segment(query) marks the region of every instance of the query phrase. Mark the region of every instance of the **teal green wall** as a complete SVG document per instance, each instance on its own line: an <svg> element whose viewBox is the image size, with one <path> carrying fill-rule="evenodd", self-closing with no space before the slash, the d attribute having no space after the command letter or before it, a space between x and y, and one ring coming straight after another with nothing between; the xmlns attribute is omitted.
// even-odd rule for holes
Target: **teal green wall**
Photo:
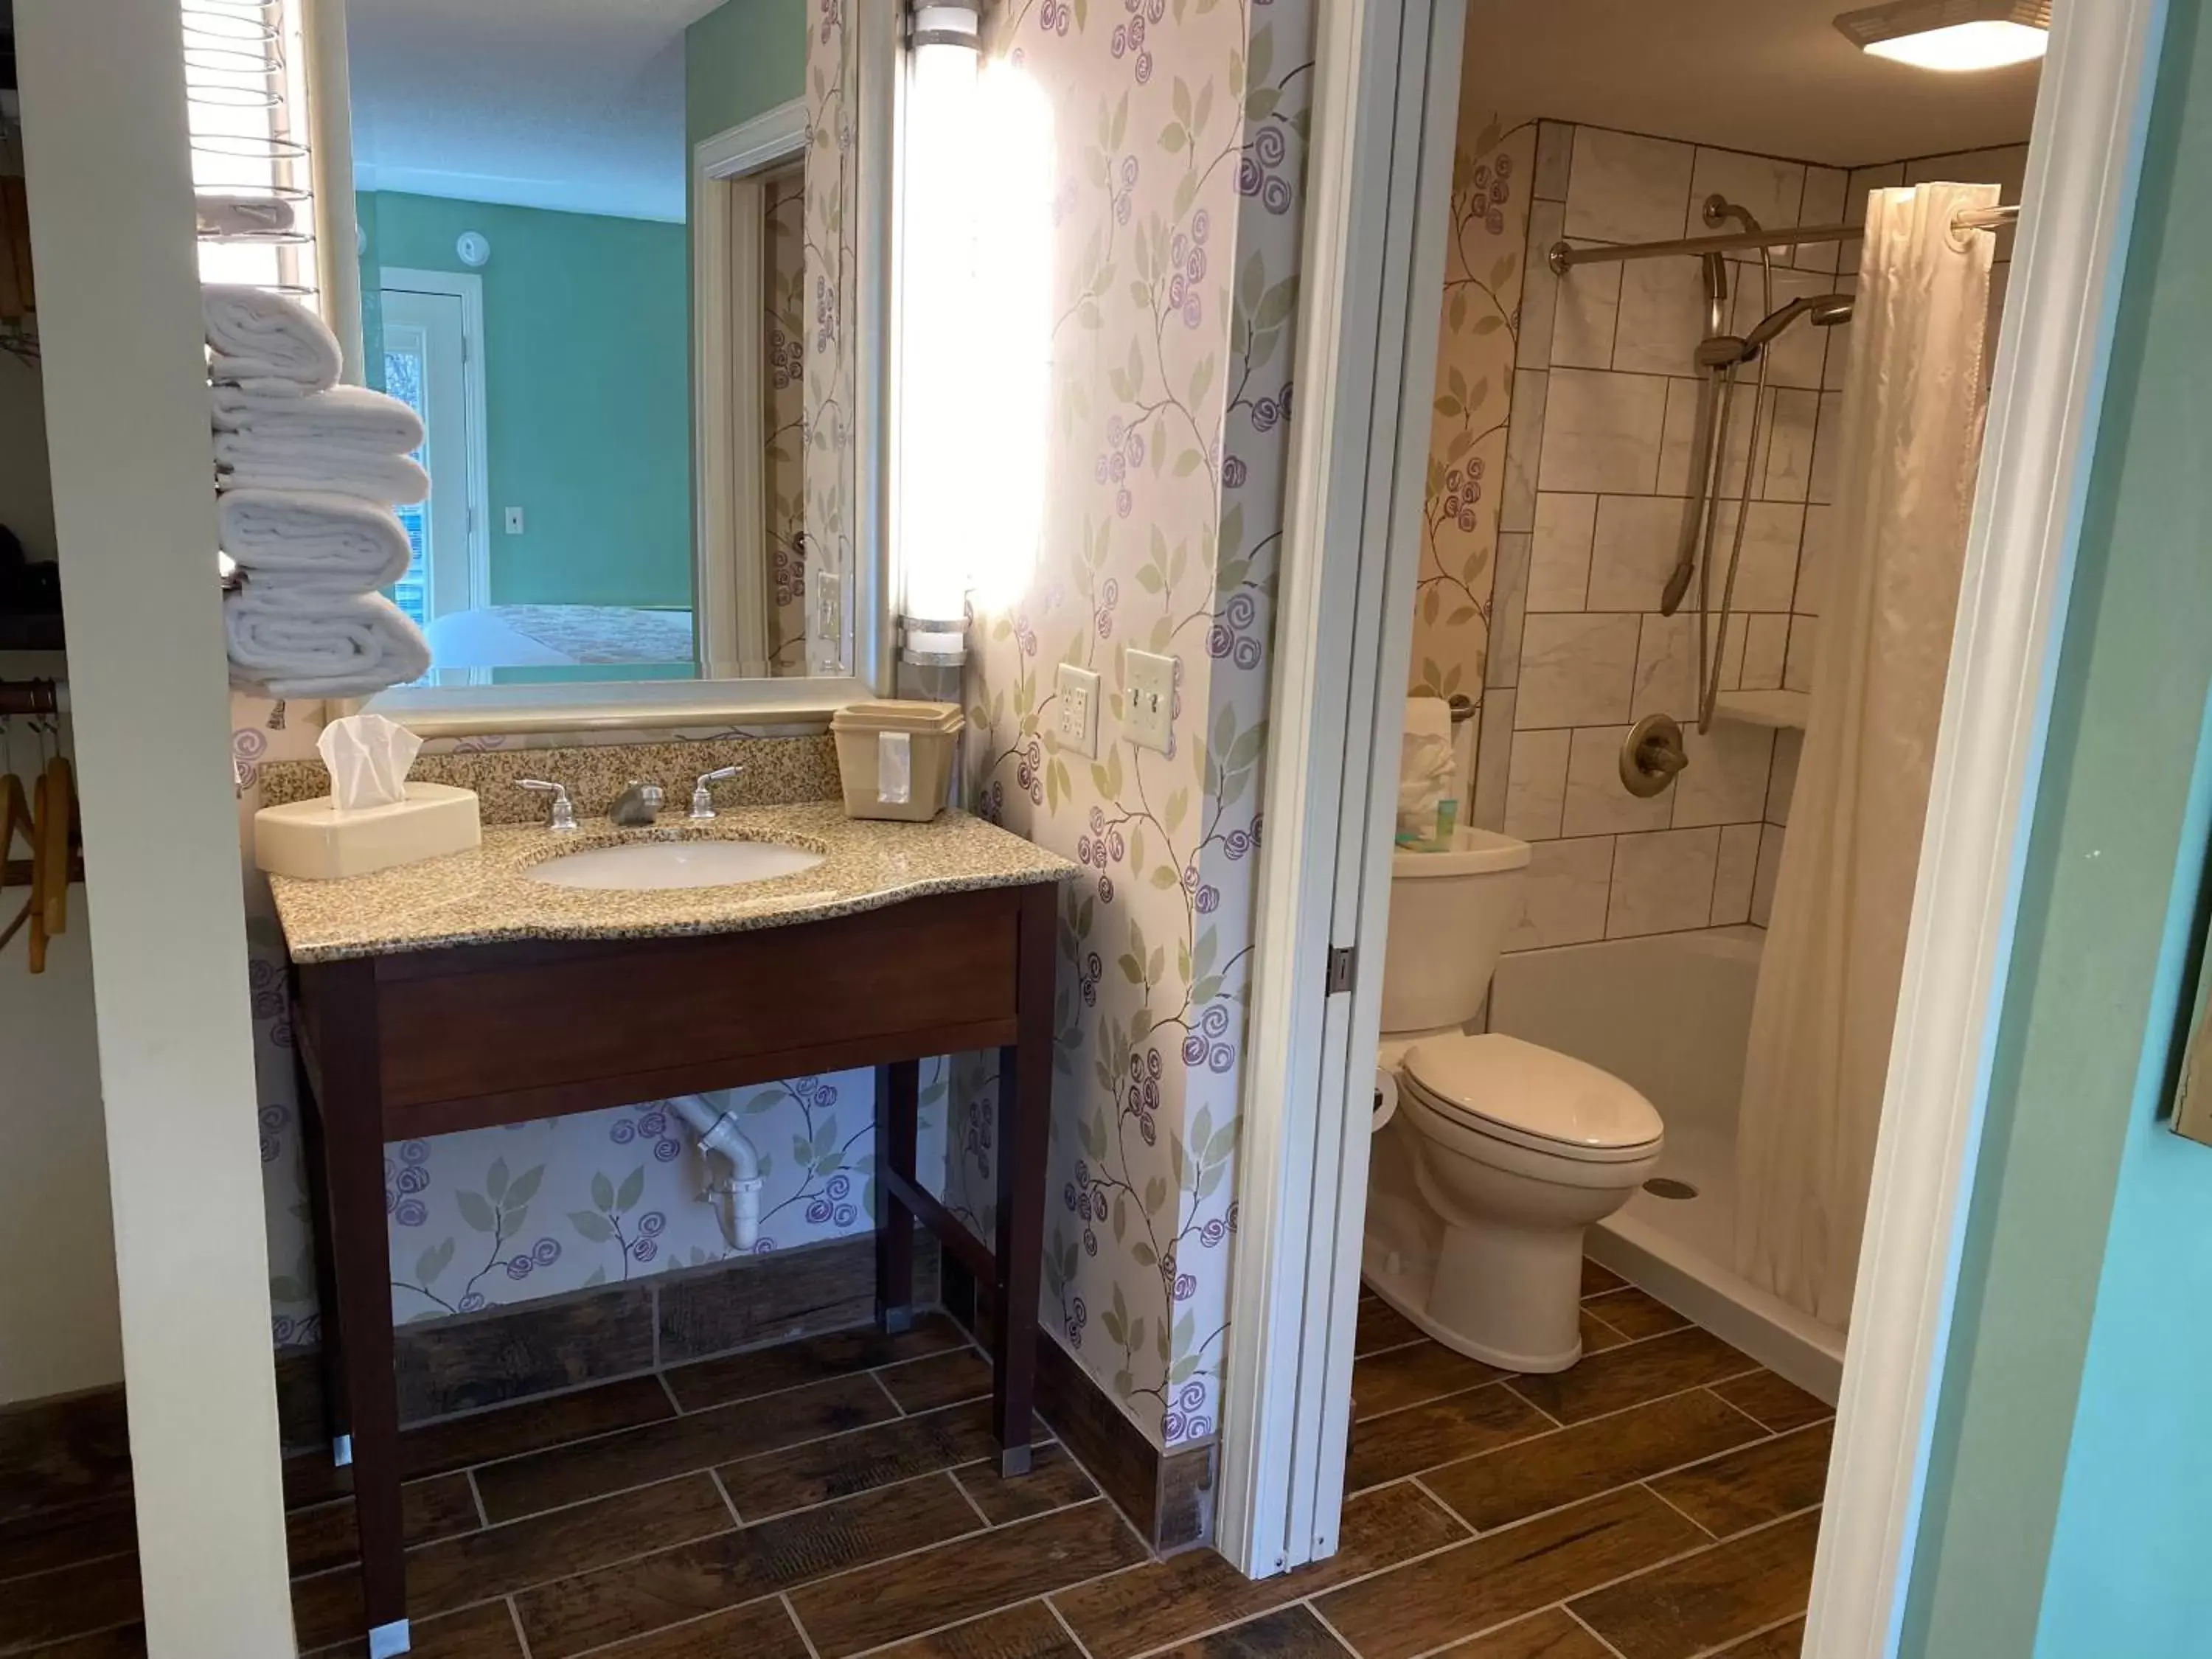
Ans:
<svg viewBox="0 0 2212 1659"><path fill-rule="evenodd" d="M465 229L482 232L492 246L483 280L492 603L573 603L686 607L692 602L687 228L682 224L539 210L380 191L360 197L359 217L368 239L362 279L365 296L374 293L380 265L461 272L453 244ZM365 302L364 334L380 370L380 320ZM526 532L511 537L501 527L505 507L524 508Z"/></svg>
<svg viewBox="0 0 2212 1659"><path fill-rule="evenodd" d="M685 34L687 147L803 94L809 0L730 0L689 27Z"/></svg>
<svg viewBox="0 0 2212 1659"><path fill-rule="evenodd" d="M2212 1647L2212 1577L2201 1568L2201 1532L2212 1478L2212 1427L2194 1411L2212 1361L2212 1151L2177 1143L2154 1120L2172 1032L2179 954L2203 836L2203 782L2191 790L2212 672L2212 469L2204 465L2212 392L2212 46L2199 26L2202 0L2172 0L2063 641L1960 1281L1901 1650L1944 1659L2163 1659Z"/></svg>

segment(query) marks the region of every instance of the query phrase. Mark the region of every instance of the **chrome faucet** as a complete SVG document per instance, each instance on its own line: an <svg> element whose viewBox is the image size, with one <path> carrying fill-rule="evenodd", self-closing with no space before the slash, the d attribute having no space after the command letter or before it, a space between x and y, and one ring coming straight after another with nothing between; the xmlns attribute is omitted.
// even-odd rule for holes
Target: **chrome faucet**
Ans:
<svg viewBox="0 0 2212 1659"><path fill-rule="evenodd" d="M559 782L532 779L516 779L516 787L532 791L550 793L553 797L548 829L556 832L573 832L578 828L573 807L564 785Z"/></svg>
<svg viewBox="0 0 2212 1659"><path fill-rule="evenodd" d="M609 817L612 823L620 827L649 827L654 823L665 798L660 786L633 780L609 810Z"/></svg>
<svg viewBox="0 0 2212 1659"><path fill-rule="evenodd" d="M707 821L717 817L713 805L710 786L714 782L737 776L744 771L743 763L734 763L700 775L696 781L691 800L690 817L692 821Z"/></svg>

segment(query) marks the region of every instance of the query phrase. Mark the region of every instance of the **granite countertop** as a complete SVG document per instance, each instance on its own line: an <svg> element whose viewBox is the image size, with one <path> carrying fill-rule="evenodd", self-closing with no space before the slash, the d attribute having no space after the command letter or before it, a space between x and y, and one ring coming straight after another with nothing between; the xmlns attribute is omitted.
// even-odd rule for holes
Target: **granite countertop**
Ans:
<svg viewBox="0 0 2212 1659"><path fill-rule="evenodd" d="M823 920L930 894L1054 882L1077 872L1077 865L980 819L950 810L926 824L848 818L838 801L728 809L710 823L692 823L678 811L651 829L623 830L603 818L581 820L578 831L556 835L540 825L487 825L478 848L331 882L270 876L270 886L292 961L313 963L498 941L641 938L744 931ZM738 884L653 890L570 889L528 878L529 867L568 854L632 842L706 840L775 841L824 854L823 862L796 874Z"/></svg>

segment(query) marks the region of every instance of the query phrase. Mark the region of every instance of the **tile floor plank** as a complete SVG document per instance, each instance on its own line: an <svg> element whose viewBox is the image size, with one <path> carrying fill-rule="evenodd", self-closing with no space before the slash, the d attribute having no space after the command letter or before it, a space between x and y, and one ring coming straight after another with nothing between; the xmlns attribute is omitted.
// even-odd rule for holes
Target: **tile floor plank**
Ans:
<svg viewBox="0 0 2212 1659"><path fill-rule="evenodd" d="M143 1626L136 1624L71 1639L28 1650L22 1659L148 1659L148 1650Z"/></svg>
<svg viewBox="0 0 2212 1659"><path fill-rule="evenodd" d="M1346 1480L1346 1492L1358 1492L1551 1430L1555 1425L1520 1397L1501 1385L1493 1384L1354 1424L1351 1431Z"/></svg>
<svg viewBox="0 0 2212 1659"><path fill-rule="evenodd" d="M1554 1607L1467 1642L1446 1649L1435 1659L1614 1659L1602 1644L1565 1611Z"/></svg>
<svg viewBox="0 0 2212 1659"><path fill-rule="evenodd" d="M1579 1314L1578 1325L1585 1356L1625 1345L1630 1340L1620 1331L1593 1314L1584 1306Z"/></svg>
<svg viewBox="0 0 2212 1659"><path fill-rule="evenodd" d="M1571 1601L1571 1609L1625 1659L1686 1659L1784 1620L1806 1607L1808 1597L1818 1527L1818 1515L1802 1515L1657 1567Z"/></svg>
<svg viewBox="0 0 2212 1659"><path fill-rule="evenodd" d="M1708 1393L1694 1390L1514 1443L1428 1471L1421 1478L1427 1489L1476 1530L1486 1532L1763 1438L1759 1427Z"/></svg>
<svg viewBox="0 0 2212 1659"><path fill-rule="evenodd" d="M533 1659L554 1659L784 1591L818 1578L981 1530L983 1524L948 1475L941 1474L800 1511L539 1587L517 1598Z"/></svg>
<svg viewBox="0 0 2212 1659"><path fill-rule="evenodd" d="M285 1517L290 1575L299 1577L347 1564L359 1559L356 1507L349 1498L293 1510ZM456 1473L406 1484L402 1489L404 1537L410 1547L477 1529L482 1524L466 1474Z"/></svg>
<svg viewBox="0 0 2212 1659"><path fill-rule="evenodd" d="M994 1378L990 1364L974 1349L963 1347L905 1364L881 1368L875 1375L902 1410L911 1415L990 1395Z"/></svg>
<svg viewBox="0 0 2212 1659"><path fill-rule="evenodd" d="M402 1476L416 1480L675 1416L675 1409L657 1378L648 1374L444 1420L403 1433L401 1443ZM351 1470L332 1467L326 1451L288 1458L283 1468L287 1508L329 1500L351 1492Z"/></svg>
<svg viewBox="0 0 2212 1659"><path fill-rule="evenodd" d="M1690 1326L1692 1322L1658 1299L1632 1285L1619 1290L1601 1293L1585 1299L1583 1308L1633 1341Z"/></svg>
<svg viewBox="0 0 2212 1659"><path fill-rule="evenodd" d="M1354 1356L1360 1357L1425 1340L1425 1334L1402 1314L1379 1297L1371 1297L1360 1300L1357 1309Z"/></svg>
<svg viewBox="0 0 2212 1659"><path fill-rule="evenodd" d="M1125 1659L1231 1622L1248 1619L1463 1539L1467 1529L1415 1486L1401 1483L1354 1496L1344 1504L1336 1555L1267 1580L1247 1581L1223 1558L1211 1550L1194 1551L1056 1595L1051 1599L1095 1659Z"/></svg>
<svg viewBox="0 0 2212 1659"><path fill-rule="evenodd" d="M1620 1288L1627 1281L1586 1256L1581 1265L1581 1295L1585 1297Z"/></svg>
<svg viewBox="0 0 2212 1659"><path fill-rule="evenodd" d="M86 1562L111 1555L136 1553L135 1503L128 1492L54 1509L32 1511L0 1523L0 1580Z"/></svg>
<svg viewBox="0 0 2212 1659"><path fill-rule="evenodd" d="M730 1529L735 1523L711 1478L701 1474L428 1544L407 1553L410 1617L428 1618L489 1596L500 1595ZM362 1633L360 1574L349 1567L295 1581L293 1600L301 1645L311 1649Z"/></svg>
<svg viewBox="0 0 2212 1659"><path fill-rule="evenodd" d="M810 1659L803 1638L779 1600L765 1600L656 1632L600 1650L592 1659Z"/></svg>
<svg viewBox="0 0 2212 1659"><path fill-rule="evenodd" d="M1712 1656L1711 1659L1800 1659L1804 1641L1806 1620L1801 1618L1786 1625L1735 1644Z"/></svg>
<svg viewBox="0 0 2212 1659"><path fill-rule="evenodd" d="M757 1399L676 1416L590 1441L551 1448L479 1468L476 1476L486 1513L495 1524L633 1486L704 1469L728 1461L854 1429L896 1416L896 1408L866 1373L833 1378Z"/></svg>
<svg viewBox="0 0 2212 1659"><path fill-rule="evenodd" d="M1834 1407L1771 1371L1761 1370L1717 1386L1716 1392L1778 1433L1834 1416Z"/></svg>
<svg viewBox="0 0 2212 1659"><path fill-rule="evenodd" d="M818 1581L790 1596L802 1628L823 1659L837 1659L1127 1567L1145 1559L1145 1547L1112 1506L1100 1500L976 1534L849 1576Z"/></svg>
<svg viewBox="0 0 2212 1659"><path fill-rule="evenodd" d="M1529 1401L1563 1422L1576 1422L1756 1370L1755 1362L1703 1329L1692 1327L1590 1356L1566 1371L1544 1376L1515 1376L1509 1385Z"/></svg>
<svg viewBox="0 0 2212 1659"><path fill-rule="evenodd" d="M0 1588L0 1654L131 1624L139 1617L141 1596L137 1559L135 1554L106 1557L9 1581Z"/></svg>
<svg viewBox="0 0 2212 1659"><path fill-rule="evenodd" d="M874 1659L1085 1659L1081 1651L1044 1601L1027 1601L974 1620L908 1641L881 1651Z"/></svg>
<svg viewBox="0 0 2212 1659"><path fill-rule="evenodd" d="M1356 1359L1352 1373L1353 1418L1370 1417L1480 1386L1507 1375L1499 1370L1460 1354L1425 1338L1417 1343Z"/></svg>
<svg viewBox="0 0 2212 1659"><path fill-rule="evenodd" d="M1657 1563L1705 1541L1705 1534L1643 1488L1631 1486L1471 1540L1317 1598L1317 1609L1364 1659L1409 1659L1469 1634L1478 1634Z"/></svg>
<svg viewBox="0 0 2212 1659"><path fill-rule="evenodd" d="M967 1337L947 1315L936 1312L919 1316L910 1330L891 1337L867 1326L672 1367L663 1373L681 1407L688 1411L723 1404L967 1346Z"/></svg>
<svg viewBox="0 0 2212 1659"><path fill-rule="evenodd" d="M1294 1604L1251 1621L1196 1638L1163 1653L1157 1659L1350 1659L1345 1648L1304 1605Z"/></svg>
<svg viewBox="0 0 2212 1659"><path fill-rule="evenodd" d="M1656 1492L1717 1537L1724 1538L1819 1504L1824 1495L1832 1434L1832 1424L1826 1421L1699 1463L1649 1482Z"/></svg>
<svg viewBox="0 0 2212 1659"><path fill-rule="evenodd" d="M525 1659L507 1603L501 1599L443 1616L411 1622L409 1659ZM368 1646L363 1640L323 1650L315 1659L365 1659Z"/></svg>
<svg viewBox="0 0 2212 1659"><path fill-rule="evenodd" d="M994 1452L988 1401L979 1401L911 1418L901 1418L719 1466L718 1472L742 1521L748 1525L770 1516L859 1493L989 1456Z"/></svg>
<svg viewBox="0 0 2212 1659"><path fill-rule="evenodd" d="M1098 1495L1098 1488L1064 1445L1055 1443L1039 1448L1033 1455L1032 1468L1026 1475L1007 1480L1000 1474L994 1455L953 1470L954 1477L991 1525L999 1526L1086 1501Z"/></svg>

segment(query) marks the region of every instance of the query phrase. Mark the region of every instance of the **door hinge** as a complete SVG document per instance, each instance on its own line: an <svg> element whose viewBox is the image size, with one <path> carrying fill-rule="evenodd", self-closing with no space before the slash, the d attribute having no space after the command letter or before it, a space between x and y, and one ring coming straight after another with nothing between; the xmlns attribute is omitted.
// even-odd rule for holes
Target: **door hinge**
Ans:
<svg viewBox="0 0 2212 1659"><path fill-rule="evenodd" d="M1328 955L1325 994L1330 995L1348 992L1352 989L1356 963L1356 946L1331 947Z"/></svg>

